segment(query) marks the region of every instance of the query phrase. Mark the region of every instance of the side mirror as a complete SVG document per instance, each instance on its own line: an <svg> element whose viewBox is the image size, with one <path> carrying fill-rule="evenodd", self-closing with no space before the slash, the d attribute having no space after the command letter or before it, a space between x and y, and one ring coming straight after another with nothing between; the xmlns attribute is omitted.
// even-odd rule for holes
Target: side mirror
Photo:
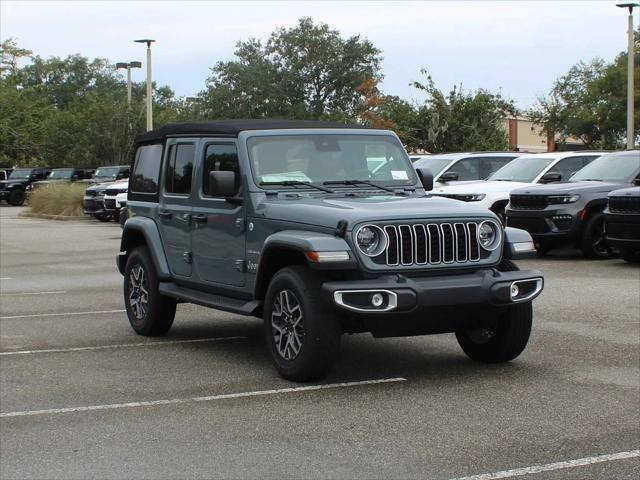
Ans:
<svg viewBox="0 0 640 480"><path fill-rule="evenodd" d="M79 176L77 175L73 175L72 177L72 181L77 181L79 178Z"/></svg>
<svg viewBox="0 0 640 480"><path fill-rule="evenodd" d="M416 171L421 182L425 190L429 191L433 190L433 182L434 184L433 175L428 168L417 168Z"/></svg>
<svg viewBox="0 0 640 480"><path fill-rule="evenodd" d="M445 183L447 182L456 181L459 179L459 174L455 172L451 171L447 172L446 172L440 176L438 180Z"/></svg>
<svg viewBox="0 0 640 480"><path fill-rule="evenodd" d="M229 197L235 195L236 191L235 180L235 172L231 171L211 171L209 174L209 195L217 197Z"/></svg>
<svg viewBox="0 0 640 480"><path fill-rule="evenodd" d="M542 176L539 182L544 184L549 183L560 182L562 178L561 174L557 172L548 172Z"/></svg>

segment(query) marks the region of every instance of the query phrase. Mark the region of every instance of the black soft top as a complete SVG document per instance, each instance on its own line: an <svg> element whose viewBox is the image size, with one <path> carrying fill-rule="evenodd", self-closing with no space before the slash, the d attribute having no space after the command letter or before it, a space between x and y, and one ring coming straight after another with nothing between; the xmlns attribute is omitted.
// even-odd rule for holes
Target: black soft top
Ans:
<svg viewBox="0 0 640 480"><path fill-rule="evenodd" d="M136 143L150 143L164 140L169 136L192 135L207 135L235 137L242 131L253 130L288 129L322 128L359 129L368 128L362 126L345 124L337 122L301 120L257 119L238 119L236 120L221 120L178 123L170 123L160 128L146 132L136 138Z"/></svg>

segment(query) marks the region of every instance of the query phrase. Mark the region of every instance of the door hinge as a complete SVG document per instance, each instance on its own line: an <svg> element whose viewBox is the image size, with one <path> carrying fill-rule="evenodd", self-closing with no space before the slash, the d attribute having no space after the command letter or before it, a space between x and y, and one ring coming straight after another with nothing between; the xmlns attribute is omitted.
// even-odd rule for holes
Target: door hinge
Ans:
<svg viewBox="0 0 640 480"><path fill-rule="evenodd" d="M183 259L187 264L191 264L192 262L192 252L183 252Z"/></svg>
<svg viewBox="0 0 640 480"><path fill-rule="evenodd" d="M235 261L236 268L239 272L244 273L246 272L246 264L245 260L239 259Z"/></svg>
<svg viewBox="0 0 640 480"><path fill-rule="evenodd" d="M245 220L242 218L237 218L235 221L235 226L242 232L246 231L245 230Z"/></svg>

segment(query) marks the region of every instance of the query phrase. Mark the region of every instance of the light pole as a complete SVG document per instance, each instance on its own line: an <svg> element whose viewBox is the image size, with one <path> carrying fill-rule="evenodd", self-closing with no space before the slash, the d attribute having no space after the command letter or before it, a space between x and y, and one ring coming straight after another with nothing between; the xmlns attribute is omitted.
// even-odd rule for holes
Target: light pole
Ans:
<svg viewBox="0 0 640 480"><path fill-rule="evenodd" d="M147 131L151 130L153 129L152 106L152 78L151 55L151 43L156 41L152 39L140 39L138 40L134 40L134 42L139 43L147 43L147 81L146 96L146 117Z"/></svg>
<svg viewBox="0 0 640 480"><path fill-rule="evenodd" d="M627 96L627 149L633 149L635 141L634 116L634 33L633 10L634 7L640 7L640 4L636 3L622 3L620 4L616 4L617 7L624 8L628 8L629 12L628 21L628 54L627 61L628 65Z"/></svg>
<svg viewBox="0 0 640 480"><path fill-rule="evenodd" d="M131 102L132 92L131 68L141 68L142 66L141 62L135 61L131 62L120 62L116 63L116 69L127 69L127 102L128 106Z"/></svg>

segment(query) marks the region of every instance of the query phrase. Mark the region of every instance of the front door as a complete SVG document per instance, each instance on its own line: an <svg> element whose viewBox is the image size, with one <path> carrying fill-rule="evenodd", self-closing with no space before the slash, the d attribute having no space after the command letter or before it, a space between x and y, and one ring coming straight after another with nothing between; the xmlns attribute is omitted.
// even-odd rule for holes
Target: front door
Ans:
<svg viewBox="0 0 640 480"><path fill-rule="evenodd" d="M190 277L192 273L191 231L192 227L191 211L192 183L196 146L195 142L182 140L167 140L166 153L158 213L158 223L166 256L172 273L177 277Z"/></svg>
<svg viewBox="0 0 640 480"><path fill-rule="evenodd" d="M236 286L244 286L245 254L245 209L241 203L210 195L208 182L210 171L234 171L236 175L236 192L240 189L240 173L236 141L210 141L204 144L203 155L200 160L196 182L199 190L194 193L192 244L196 274L203 283Z"/></svg>

